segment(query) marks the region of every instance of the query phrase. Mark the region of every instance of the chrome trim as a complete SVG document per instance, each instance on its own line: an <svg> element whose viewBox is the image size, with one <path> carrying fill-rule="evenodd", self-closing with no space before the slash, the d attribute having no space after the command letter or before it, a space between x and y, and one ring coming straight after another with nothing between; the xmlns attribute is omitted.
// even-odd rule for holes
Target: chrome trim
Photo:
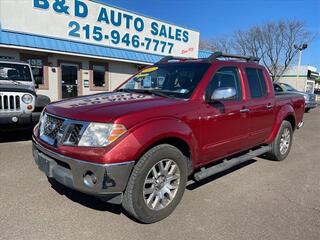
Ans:
<svg viewBox="0 0 320 240"><path fill-rule="evenodd" d="M297 128L298 129L302 128L304 125L304 121L302 121L298 123Z"/></svg>
<svg viewBox="0 0 320 240"><path fill-rule="evenodd" d="M71 125L82 125L82 127L79 133L80 140L84 132L87 128L91 122L85 121L74 120L58 116L55 115L50 113L44 112L43 116L44 115L47 115L51 117L59 119L63 121L61 127L65 127L65 129L61 138L60 141L56 142L56 145L59 146L63 145L70 146L76 146L76 145L66 142L67 141L66 136ZM53 139L45 135L40 136L41 123L41 119L40 118L39 131L39 138L44 141L50 145L54 146L57 139Z"/></svg>
<svg viewBox="0 0 320 240"><path fill-rule="evenodd" d="M240 113L248 113L250 110L246 108L242 109L241 108Z"/></svg>
<svg viewBox="0 0 320 240"><path fill-rule="evenodd" d="M89 163L93 165L105 167L116 166L128 165L135 162L133 159L133 161L129 161L117 163L113 163L105 164L95 163L88 161L81 160L69 157L62 155L44 147L33 137L33 141L36 145L36 146L40 148L40 151L47 153L49 155L57 157L58 160L63 161L68 160L72 161L76 161L80 163L87 164Z"/></svg>
<svg viewBox="0 0 320 240"><path fill-rule="evenodd" d="M37 143L37 142L33 137L33 155L36 163L43 172L50 178L54 179L63 185L85 193L97 196L102 196L111 194L124 192L132 170L134 166L135 161L129 161L121 163L109 164L92 163L68 157L62 155L54 152ZM96 183L91 186L86 186L84 179L85 174L89 172L93 172L96 178ZM45 164L45 171L43 167Z"/></svg>

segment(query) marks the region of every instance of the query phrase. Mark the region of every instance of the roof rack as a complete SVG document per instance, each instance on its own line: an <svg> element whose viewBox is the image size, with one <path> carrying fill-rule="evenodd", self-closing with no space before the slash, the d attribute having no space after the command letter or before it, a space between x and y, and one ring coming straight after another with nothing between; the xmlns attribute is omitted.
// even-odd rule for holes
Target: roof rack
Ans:
<svg viewBox="0 0 320 240"><path fill-rule="evenodd" d="M250 56L239 55L235 54L231 54L219 52L214 52L214 53L210 55L207 59L208 61L212 61L217 59L220 58L230 58L241 59L245 60L249 62L259 62L260 59L256 57Z"/></svg>
<svg viewBox="0 0 320 240"><path fill-rule="evenodd" d="M164 63L171 61L169 60L179 60L177 61L182 60L197 60L194 58L190 58L178 57L170 56L166 56L164 57L159 61L155 64L159 64Z"/></svg>
<svg viewBox="0 0 320 240"><path fill-rule="evenodd" d="M212 54L207 58L202 59L210 62L219 58L228 58L241 59L245 60L249 62L259 62L260 59L256 57L250 56L239 55L235 54L231 54L220 52L215 52ZM182 61L191 60L198 60L195 58L189 58L179 57L169 56L165 56L159 61L155 64L159 64L168 62L171 60L178 60L176 61L184 60Z"/></svg>

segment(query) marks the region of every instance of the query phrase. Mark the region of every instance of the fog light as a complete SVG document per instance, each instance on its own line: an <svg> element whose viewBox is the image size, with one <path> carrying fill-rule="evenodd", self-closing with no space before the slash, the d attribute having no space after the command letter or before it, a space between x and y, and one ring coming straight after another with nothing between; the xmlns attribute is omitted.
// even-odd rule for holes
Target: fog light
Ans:
<svg viewBox="0 0 320 240"><path fill-rule="evenodd" d="M91 188L92 187L97 183L97 179L94 173L90 171L87 171L83 176L83 181L86 186Z"/></svg>
<svg viewBox="0 0 320 240"><path fill-rule="evenodd" d="M12 121L16 123L17 121L18 123L18 118L16 117L12 117Z"/></svg>
<svg viewBox="0 0 320 240"><path fill-rule="evenodd" d="M32 110L33 106L32 108L32 105L28 105L27 108L28 110Z"/></svg>

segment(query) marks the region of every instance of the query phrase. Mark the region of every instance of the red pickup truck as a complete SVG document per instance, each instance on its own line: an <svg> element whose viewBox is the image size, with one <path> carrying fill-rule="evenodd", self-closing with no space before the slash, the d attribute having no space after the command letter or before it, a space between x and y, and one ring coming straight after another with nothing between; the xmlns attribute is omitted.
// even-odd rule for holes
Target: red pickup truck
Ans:
<svg viewBox="0 0 320 240"><path fill-rule="evenodd" d="M39 123L35 128L33 134L33 154L38 167L49 177L68 187L100 198L112 203L121 204L128 213L141 222L152 223L167 217L176 207L182 198L188 178L197 181L258 156L265 155L274 160L284 160L291 149L293 132L303 125L304 99L302 95L294 94L286 94L275 96L272 83L265 68L257 63L252 57L215 53L205 59L180 59L167 57L154 65L144 69L133 76L112 93L102 93L65 100L49 104L43 112Z"/></svg>

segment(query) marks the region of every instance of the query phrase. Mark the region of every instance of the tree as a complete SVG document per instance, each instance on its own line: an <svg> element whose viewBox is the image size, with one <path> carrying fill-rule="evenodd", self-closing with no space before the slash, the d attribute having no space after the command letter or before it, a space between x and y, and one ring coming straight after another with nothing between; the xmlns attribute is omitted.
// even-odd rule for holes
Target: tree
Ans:
<svg viewBox="0 0 320 240"><path fill-rule="evenodd" d="M200 40L200 49L205 50L214 51L212 52L219 51L229 53L232 51L232 46L229 38L225 37L220 37L220 38L205 40Z"/></svg>
<svg viewBox="0 0 320 240"><path fill-rule="evenodd" d="M224 47L227 46L227 52L232 51L239 54L248 55L259 57L271 75L273 81L277 81L291 63L298 52L293 45L300 45L303 43L307 43L311 41L311 34L307 31L304 22L294 20L290 21L286 21L271 22L258 26L254 26L247 30L246 31L238 30L233 33L230 39L227 38L207 40L209 44L209 50L216 51L225 51Z"/></svg>

